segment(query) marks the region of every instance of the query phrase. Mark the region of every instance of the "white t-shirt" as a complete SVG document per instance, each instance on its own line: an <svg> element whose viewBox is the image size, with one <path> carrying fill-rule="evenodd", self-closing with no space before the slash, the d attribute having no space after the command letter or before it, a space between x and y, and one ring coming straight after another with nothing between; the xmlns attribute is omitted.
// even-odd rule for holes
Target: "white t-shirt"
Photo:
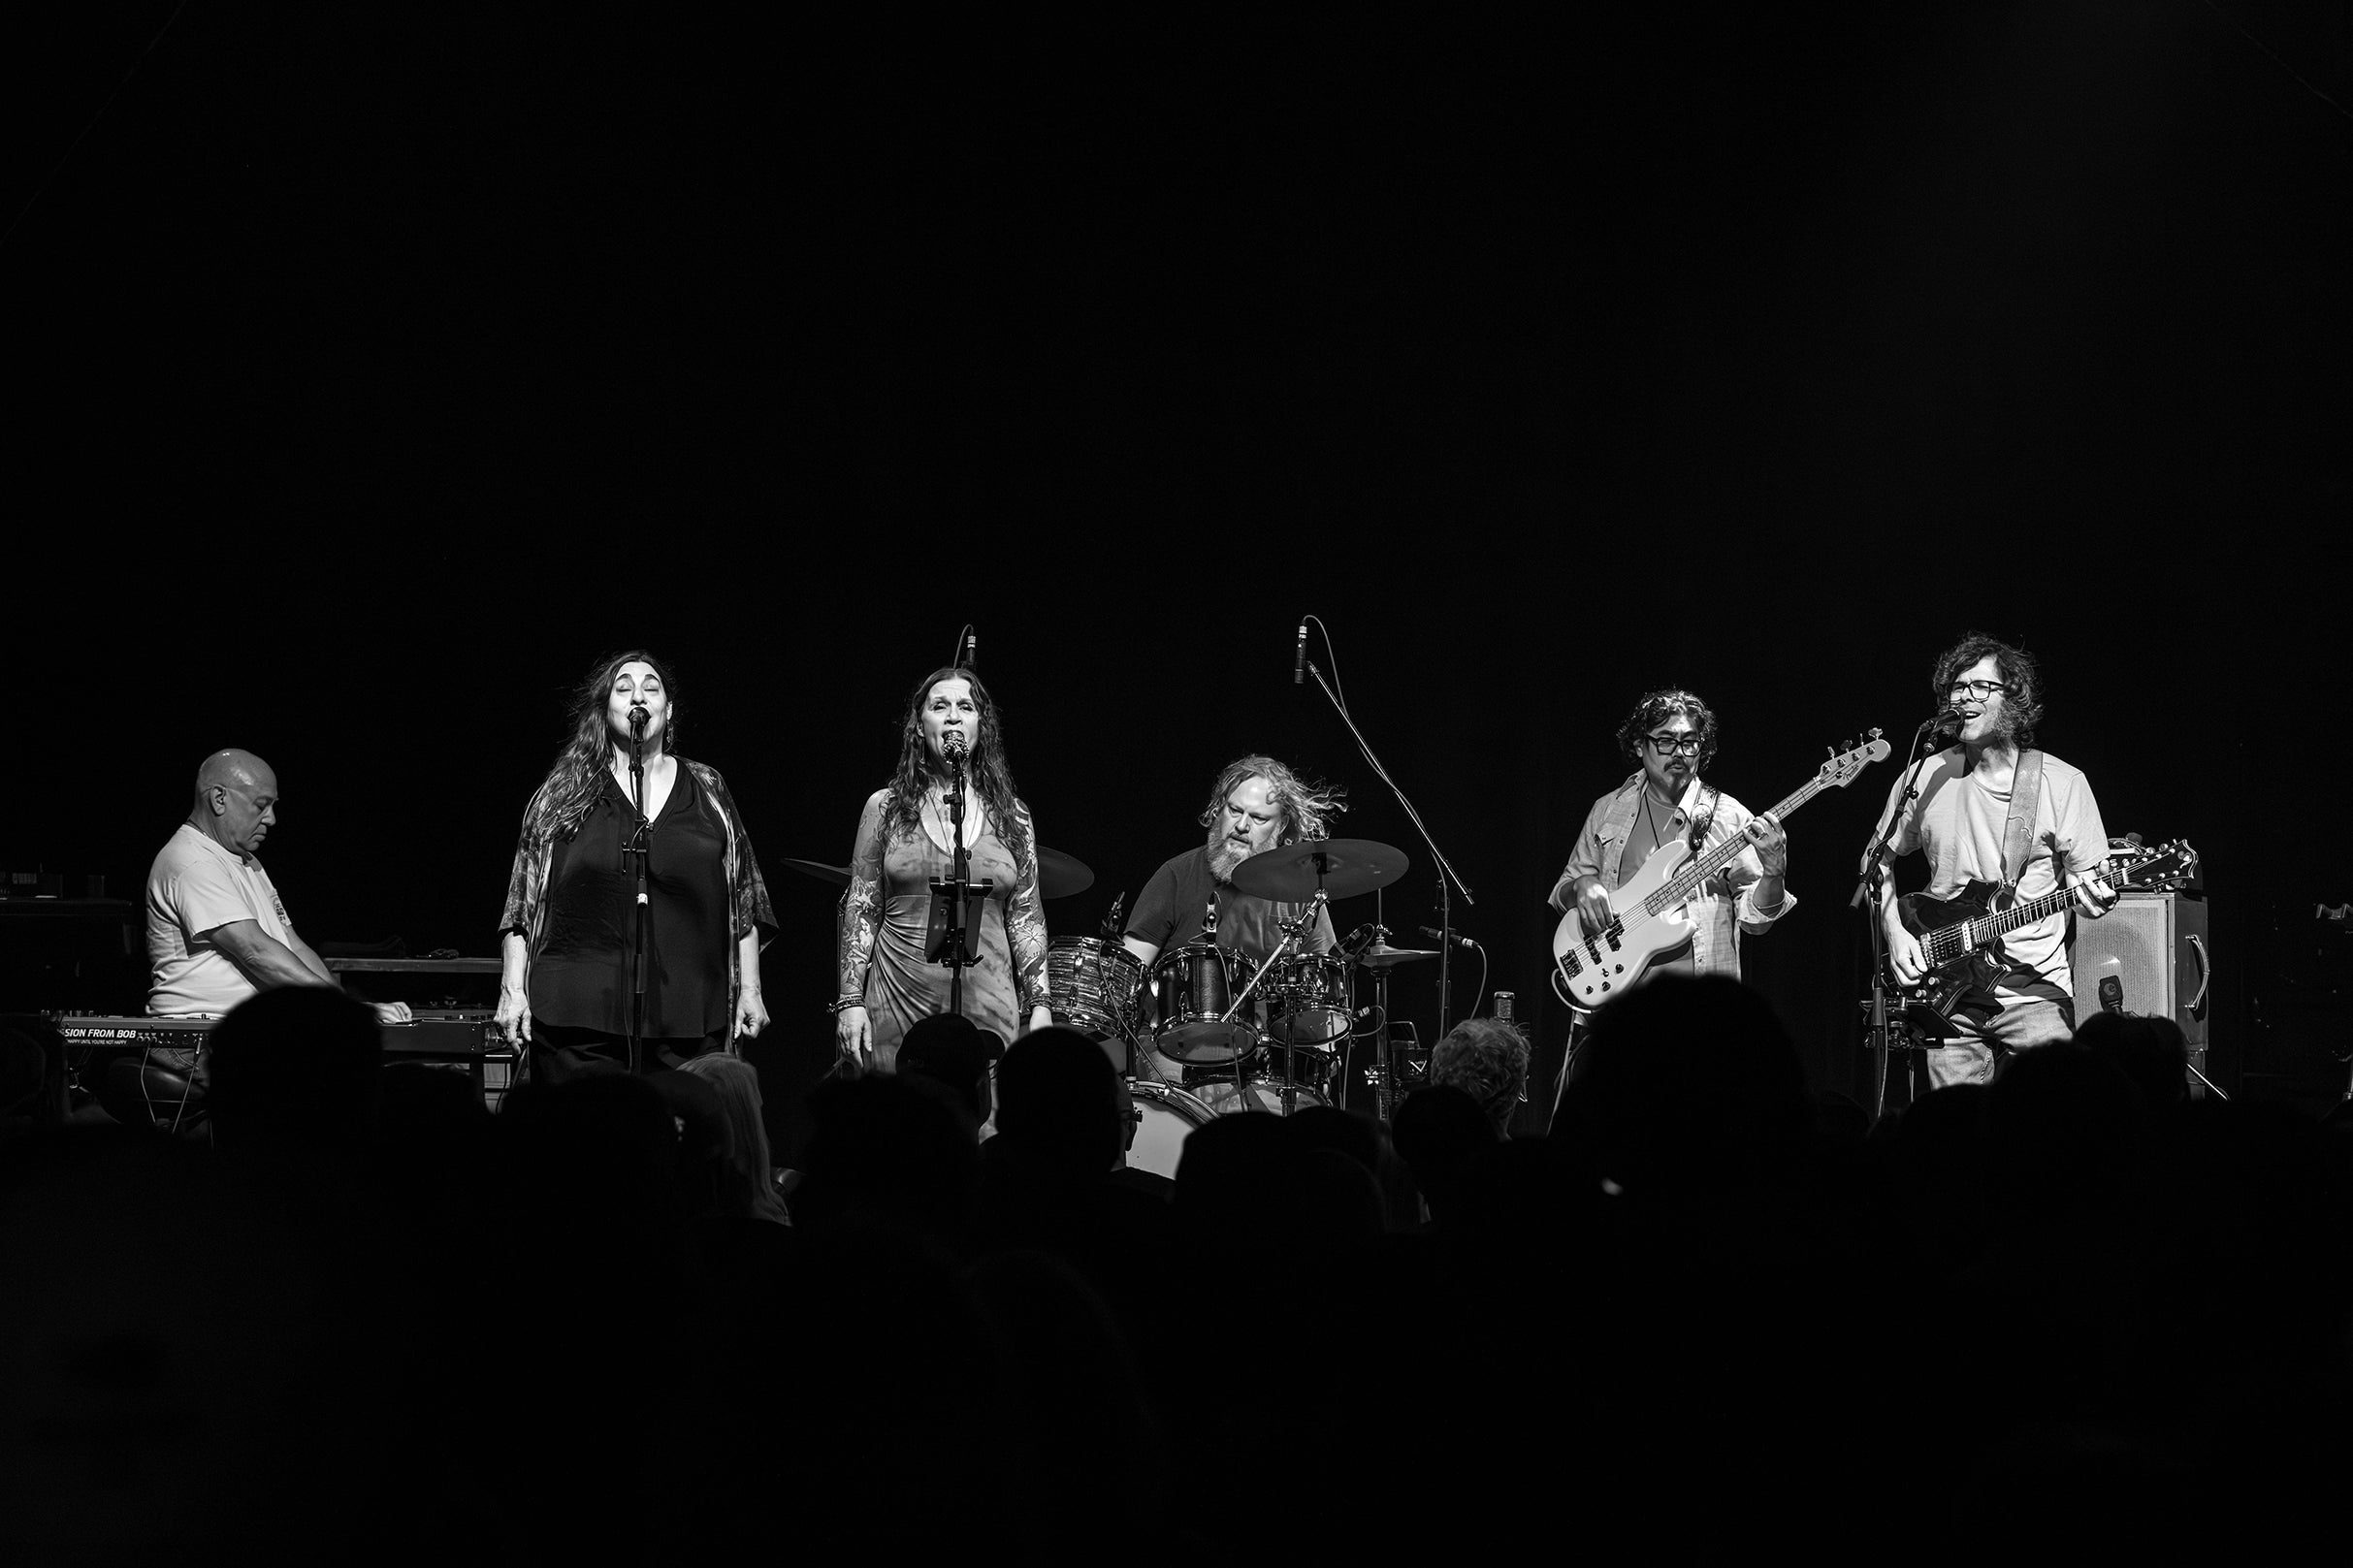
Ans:
<svg viewBox="0 0 2353 1568"><path fill-rule="evenodd" d="M1925 849L1931 878L1924 891L1933 898L1950 898L1962 892L1970 880L2002 881L2002 850L2012 795L1988 788L1967 765L1964 752L1958 747L1945 751L1919 767L1919 797L1906 806L1891 846L1896 855ZM2073 873L2082 874L2103 866L2109 853L2107 834L2089 783L2079 770L2045 752L2029 855L2016 888L2020 902L2052 891L2060 881L2053 847ZM2069 916L2064 911L2008 934L2001 940L2013 976L2001 990L2017 984L2017 971L2030 970L2058 994L2072 996L2072 973L2065 945Z"/></svg>
<svg viewBox="0 0 2353 1568"><path fill-rule="evenodd" d="M240 857L184 821L153 861L146 885L146 939L152 977L146 1010L151 1015L222 1015L258 991L211 938L212 931L248 918L274 939L291 946L292 926L276 891L257 859Z"/></svg>

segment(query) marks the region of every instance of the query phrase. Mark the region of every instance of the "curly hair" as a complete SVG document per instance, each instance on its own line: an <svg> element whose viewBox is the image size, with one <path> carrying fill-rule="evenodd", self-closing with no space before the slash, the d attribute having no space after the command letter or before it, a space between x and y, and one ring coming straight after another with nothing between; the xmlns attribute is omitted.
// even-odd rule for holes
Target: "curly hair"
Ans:
<svg viewBox="0 0 2353 1568"><path fill-rule="evenodd" d="M1669 717L1680 715L1688 720L1700 742L1693 771L1704 771L1717 751L1719 739L1718 720L1712 710L1691 691L1670 687L1644 694L1616 735L1622 752L1639 765L1643 762L1646 737Z"/></svg>
<svg viewBox="0 0 2353 1568"><path fill-rule="evenodd" d="M1941 706L1947 699L1952 682L1963 671L1991 656L2003 683L2011 688L2006 694L2005 712L2010 737L2020 747L2033 744L2036 724L2044 715L2044 687L2036 659L2024 651L1974 629L1937 657L1932 676L1932 693Z"/></svg>
<svg viewBox="0 0 2353 1568"><path fill-rule="evenodd" d="M1428 1080L1432 1085L1450 1084L1476 1100L1499 1136L1505 1133L1532 1054L1529 1041L1513 1024L1492 1018L1472 1018L1462 1021L1434 1045L1429 1058Z"/></svg>
<svg viewBox="0 0 2353 1568"><path fill-rule="evenodd" d="M555 837L570 839L596 800L612 756L621 744L607 720L608 700L621 670L633 660L648 663L669 698L661 743L662 751L675 757L679 708L675 682L666 663L645 649L633 649L605 657L593 667L573 691L567 709L572 734L540 786L534 808Z"/></svg>
<svg viewBox="0 0 2353 1568"><path fill-rule="evenodd" d="M919 833L922 801L932 782L946 779L946 770L932 760L923 739L921 713L934 688L946 680L967 681L980 720L979 733L972 746L967 775L990 812L996 834L1013 853L1016 866L1026 872L1033 860L1025 808L1020 801L1005 758L1002 721L990 696L971 668L953 664L936 669L916 685L906 705L901 725L901 750L882 819L882 833L886 842Z"/></svg>
<svg viewBox="0 0 2353 1568"><path fill-rule="evenodd" d="M1346 809L1343 788L1305 781L1280 761L1262 754L1250 754L1231 762L1218 775L1205 808L1197 819L1200 826L1212 826L1232 792L1250 778L1266 778L1270 785L1270 801L1280 809L1282 826L1276 842L1281 845L1331 838L1331 818Z"/></svg>

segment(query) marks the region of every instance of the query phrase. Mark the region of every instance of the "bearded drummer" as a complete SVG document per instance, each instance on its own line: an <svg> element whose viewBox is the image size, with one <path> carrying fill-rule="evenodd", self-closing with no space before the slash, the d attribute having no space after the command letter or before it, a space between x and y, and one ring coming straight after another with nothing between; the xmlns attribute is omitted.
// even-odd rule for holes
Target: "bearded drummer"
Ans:
<svg viewBox="0 0 2353 1568"><path fill-rule="evenodd" d="M1128 920L1122 942L1149 974L1161 953L1210 941L1247 962L1229 973L1229 995L1239 994L1248 977L1283 942L1282 924L1295 921L1310 907L1305 903L1277 902L1241 891L1231 881L1236 867L1253 855L1297 842L1328 839L1331 817L1345 808L1338 789L1305 782L1277 759L1254 753L1232 762L1219 773L1199 821L1207 830L1206 843L1165 861L1144 884ZM1331 953L1338 946L1328 907L1290 953ZM1207 935L1214 910L1214 938Z"/></svg>

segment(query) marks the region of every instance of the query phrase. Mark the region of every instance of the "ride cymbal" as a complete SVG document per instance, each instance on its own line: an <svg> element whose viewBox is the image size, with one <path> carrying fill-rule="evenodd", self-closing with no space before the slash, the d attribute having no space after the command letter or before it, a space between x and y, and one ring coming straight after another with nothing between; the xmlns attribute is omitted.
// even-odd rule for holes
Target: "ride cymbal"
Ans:
<svg viewBox="0 0 2353 1568"><path fill-rule="evenodd" d="M1306 841L1282 846L1249 857L1235 868L1231 880L1240 890L1282 903L1308 900L1320 886L1330 900L1352 897L1383 887L1403 876L1411 862L1402 850L1376 841L1331 839Z"/></svg>

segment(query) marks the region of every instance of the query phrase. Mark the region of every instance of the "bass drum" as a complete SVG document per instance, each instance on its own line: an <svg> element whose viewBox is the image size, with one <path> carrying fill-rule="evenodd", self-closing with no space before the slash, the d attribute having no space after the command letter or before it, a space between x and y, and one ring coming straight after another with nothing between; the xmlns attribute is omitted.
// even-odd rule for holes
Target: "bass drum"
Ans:
<svg viewBox="0 0 2353 1568"><path fill-rule="evenodd" d="M1128 1168L1146 1170L1174 1179L1179 1163L1183 1141L1192 1131L1213 1120L1213 1112L1191 1093L1166 1084L1140 1080L1132 1084L1135 1123L1124 1161Z"/></svg>
<svg viewBox="0 0 2353 1568"><path fill-rule="evenodd" d="M1246 981L1250 969L1241 952L1196 942L1161 953L1152 969L1155 1047L1170 1060L1190 1065L1230 1063L1256 1050L1261 1037L1254 1016L1226 1020L1233 993Z"/></svg>

